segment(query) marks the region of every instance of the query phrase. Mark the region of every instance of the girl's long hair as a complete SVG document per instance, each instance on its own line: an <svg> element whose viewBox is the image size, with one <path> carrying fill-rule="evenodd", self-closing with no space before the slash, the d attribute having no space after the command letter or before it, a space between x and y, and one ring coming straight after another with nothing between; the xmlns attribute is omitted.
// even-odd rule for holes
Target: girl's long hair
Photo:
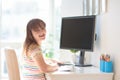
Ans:
<svg viewBox="0 0 120 80"><path fill-rule="evenodd" d="M24 53L27 57L28 55L28 51L31 45L38 46L39 46L35 39L34 38L32 32L32 30L36 31L38 28L42 28L42 29L46 27L46 26L45 22L40 19L33 19L29 21L27 25L26 32L26 38L24 42L23 49L23 55Z"/></svg>

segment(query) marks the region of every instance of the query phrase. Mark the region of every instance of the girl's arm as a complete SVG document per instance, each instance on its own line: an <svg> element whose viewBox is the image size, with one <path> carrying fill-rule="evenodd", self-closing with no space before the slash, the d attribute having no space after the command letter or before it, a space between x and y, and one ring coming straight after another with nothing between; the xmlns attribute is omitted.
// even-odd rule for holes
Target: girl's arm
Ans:
<svg viewBox="0 0 120 80"><path fill-rule="evenodd" d="M33 57L33 59L40 69L41 71L45 73L50 72L56 71L58 69L58 65L57 62L54 62L54 64L47 64L44 59L42 54L41 51L35 51Z"/></svg>

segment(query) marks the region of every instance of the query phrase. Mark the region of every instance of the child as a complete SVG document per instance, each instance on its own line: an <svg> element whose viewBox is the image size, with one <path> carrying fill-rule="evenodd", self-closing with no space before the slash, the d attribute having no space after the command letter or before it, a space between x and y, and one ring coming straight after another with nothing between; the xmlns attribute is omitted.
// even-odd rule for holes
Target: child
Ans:
<svg viewBox="0 0 120 80"><path fill-rule="evenodd" d="M58 68L57 61L55 61L53 60L51 65L46 63L44 59L42 54L41 47L42 42L45 38L46 34L46 26L45 22L40 19L33 19L28 22L26 31L27 33L26 32L26 37L23 48L23 74L24 80L47 80L45 74L46 73L56 71Z"/></svg>

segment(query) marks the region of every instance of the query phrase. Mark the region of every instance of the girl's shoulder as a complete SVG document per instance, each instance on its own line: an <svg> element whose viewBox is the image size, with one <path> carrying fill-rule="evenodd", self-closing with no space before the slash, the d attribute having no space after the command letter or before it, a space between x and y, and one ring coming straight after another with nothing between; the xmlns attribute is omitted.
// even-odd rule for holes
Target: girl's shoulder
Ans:
<svg viewBox="0 0 120 80"><path fill-rule="evenodd" d="M29 47L29 50L39 49L40 47L39 46L35 44L31 44Z"/></svg>
<svg viewBox="0 0 120 80"><path fill-rule="evenodd" d="M30 45L28 52L30 55L37 53L41 51L41 48L37 45L31 44L33 45Z"/></svg>

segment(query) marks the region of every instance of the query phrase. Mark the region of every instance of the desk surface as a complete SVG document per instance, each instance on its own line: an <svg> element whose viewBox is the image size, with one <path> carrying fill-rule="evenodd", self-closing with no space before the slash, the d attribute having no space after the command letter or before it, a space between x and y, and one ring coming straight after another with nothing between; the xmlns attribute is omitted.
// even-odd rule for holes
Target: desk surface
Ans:
<svg viewBox="0 0 120 80"><path fill-rule="evenodd" d="M113 78L113 73L108 73L102 72L98 69L100 68L94 67L73 67L73 70L71 71L62 71L60 68L58 71L51 73L50 72L50 77L54 80L74 80L72 79L77 80L112 80Z"/></svg>
<svg viewBox="0 0 120 80"><path fill-rule="evenodd" d="M99 68L93 66L91 67L76 67L70 66L74 68L71 69L71 71L67 71L61 70L61 66L59 70L58 68L58 71L51 73L56 75L57 73L58 75L61 74L66 74L64 73L69 74L112 74L114 73L109 73L101 72L99 69ZM69 69L68 68L68 70L69 70Z"/></svg>

